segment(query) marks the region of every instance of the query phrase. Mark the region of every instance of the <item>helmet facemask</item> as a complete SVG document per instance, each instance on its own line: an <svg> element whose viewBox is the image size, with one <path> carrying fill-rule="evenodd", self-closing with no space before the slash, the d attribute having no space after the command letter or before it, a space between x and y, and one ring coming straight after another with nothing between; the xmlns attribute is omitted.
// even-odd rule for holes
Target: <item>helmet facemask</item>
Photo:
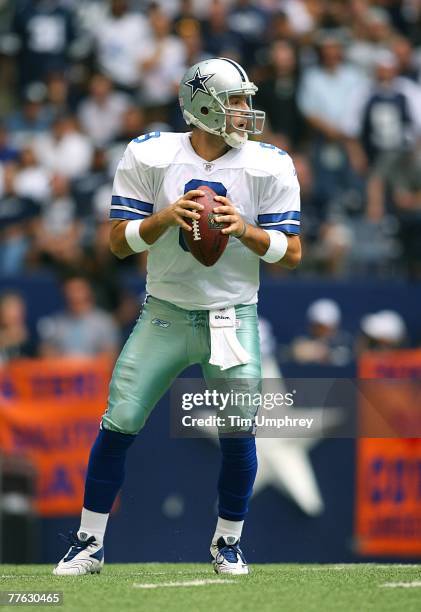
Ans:
<svg viewBox="0 0 421 612"><path fill-rule="evenodd" d="M222 128L220 134L229 145L236 148L242 146L247 140L249 135L257 135L262 134L265 119L265 115L264 111L253 110L252 97L257 89L251 82L249 87L239 90L228 90L216 93L214 89L210 88L211 94L217 105L217 109L213 111L216 115L222 115L225 120ZM247 110L230 106L230 98L237 97L246 97L248 108ZM238 119L245 119L245 127L241 127L236 124ZM233 128L228 132L226 130L230 128Z"/></svg>

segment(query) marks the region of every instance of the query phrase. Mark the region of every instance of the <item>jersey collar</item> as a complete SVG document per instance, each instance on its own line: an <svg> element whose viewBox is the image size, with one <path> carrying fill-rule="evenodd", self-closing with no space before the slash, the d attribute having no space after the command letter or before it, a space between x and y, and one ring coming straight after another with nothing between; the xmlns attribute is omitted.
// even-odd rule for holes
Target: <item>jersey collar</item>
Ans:
<svg viewBox="0 0 421 612"><path fill-rule="evenodd" d="M222 167L226 167L228 161L229 161L238 154L239 150L232 148L230 149L220 157L210 162L209 162L197 154L192 145L190 140L191 132L183 134L182 142L184 147L191 157L201 164L207 164L211 165L213 169Z"/></svg>

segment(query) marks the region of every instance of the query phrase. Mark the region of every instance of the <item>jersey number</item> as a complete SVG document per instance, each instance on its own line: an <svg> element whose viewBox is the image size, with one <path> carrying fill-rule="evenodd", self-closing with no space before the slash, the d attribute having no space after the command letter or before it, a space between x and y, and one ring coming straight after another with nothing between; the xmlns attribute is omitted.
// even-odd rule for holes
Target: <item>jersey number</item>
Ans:
<svg viewBox="0 0 421 612"><path fill-rule="evenodd" d="M196 179L192 179L187 183L185 184L184 193L186 193L191 190L200 188L198 186L207 186L215 191L217 195L223 196L225 197L227 193L227 189L225 187L222 183ZM189 249L185 242L182 232L180 227L179 232L179 244L181 248L185 251L190 253Z"/></svg>
<svg viewBox="0 0 421 612"><path fill-rule="evenodd" d="M156 138L160 137L160 131L154 131L138 137L133 140L133 142L138 143L146 142L148 140L152 138Z"/></svg>
<svg viewBox="0 0 421 612"><path fill-rule="evenodd" d="M284 150L280 149L274 145L272 144L261 142L260 141L259 145L263 148L271 149L275 151L280 155L284 155L288 154Z"/></svg>

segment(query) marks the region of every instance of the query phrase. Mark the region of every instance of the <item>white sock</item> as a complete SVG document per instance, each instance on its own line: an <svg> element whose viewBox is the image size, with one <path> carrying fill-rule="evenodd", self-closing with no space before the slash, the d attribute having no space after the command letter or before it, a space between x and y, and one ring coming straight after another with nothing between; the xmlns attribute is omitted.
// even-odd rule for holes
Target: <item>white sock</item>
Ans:
<svg viewBox="0 0 421 612"><path fill-rule="evenodd" d="M222 536L233 536L238 539L241 537L244 521L232 521L228 520L218 517L218 519L214 535L212 540L212 544L216 544L217 540Z"/></svg>
<svg viewBox="0 0 421 612"><path fill-rule="evenodd" d="M99 513L88 510L83 507L82 510L80 527L78 531L78 538L81 533L86 533L90 536L93 535L99 544L102 545L109 515L109 513ZM86 539L82 537L81 539Z"/></svg>

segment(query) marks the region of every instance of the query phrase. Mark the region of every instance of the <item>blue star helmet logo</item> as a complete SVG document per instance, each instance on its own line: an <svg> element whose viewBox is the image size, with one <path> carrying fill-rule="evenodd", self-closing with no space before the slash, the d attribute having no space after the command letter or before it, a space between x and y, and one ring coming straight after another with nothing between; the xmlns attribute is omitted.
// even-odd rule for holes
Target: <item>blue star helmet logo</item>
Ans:
<svg viewBox="0 0 421 612"><path fill-rule="evenodd" d="M198 91L200 91L208 95L211 95L206 85L206 83L210 78L214 76L214 74L202 75L201 76L200 69L198 67L193 78L184 83L191 88L191 99L192 101Z"/></svg>

